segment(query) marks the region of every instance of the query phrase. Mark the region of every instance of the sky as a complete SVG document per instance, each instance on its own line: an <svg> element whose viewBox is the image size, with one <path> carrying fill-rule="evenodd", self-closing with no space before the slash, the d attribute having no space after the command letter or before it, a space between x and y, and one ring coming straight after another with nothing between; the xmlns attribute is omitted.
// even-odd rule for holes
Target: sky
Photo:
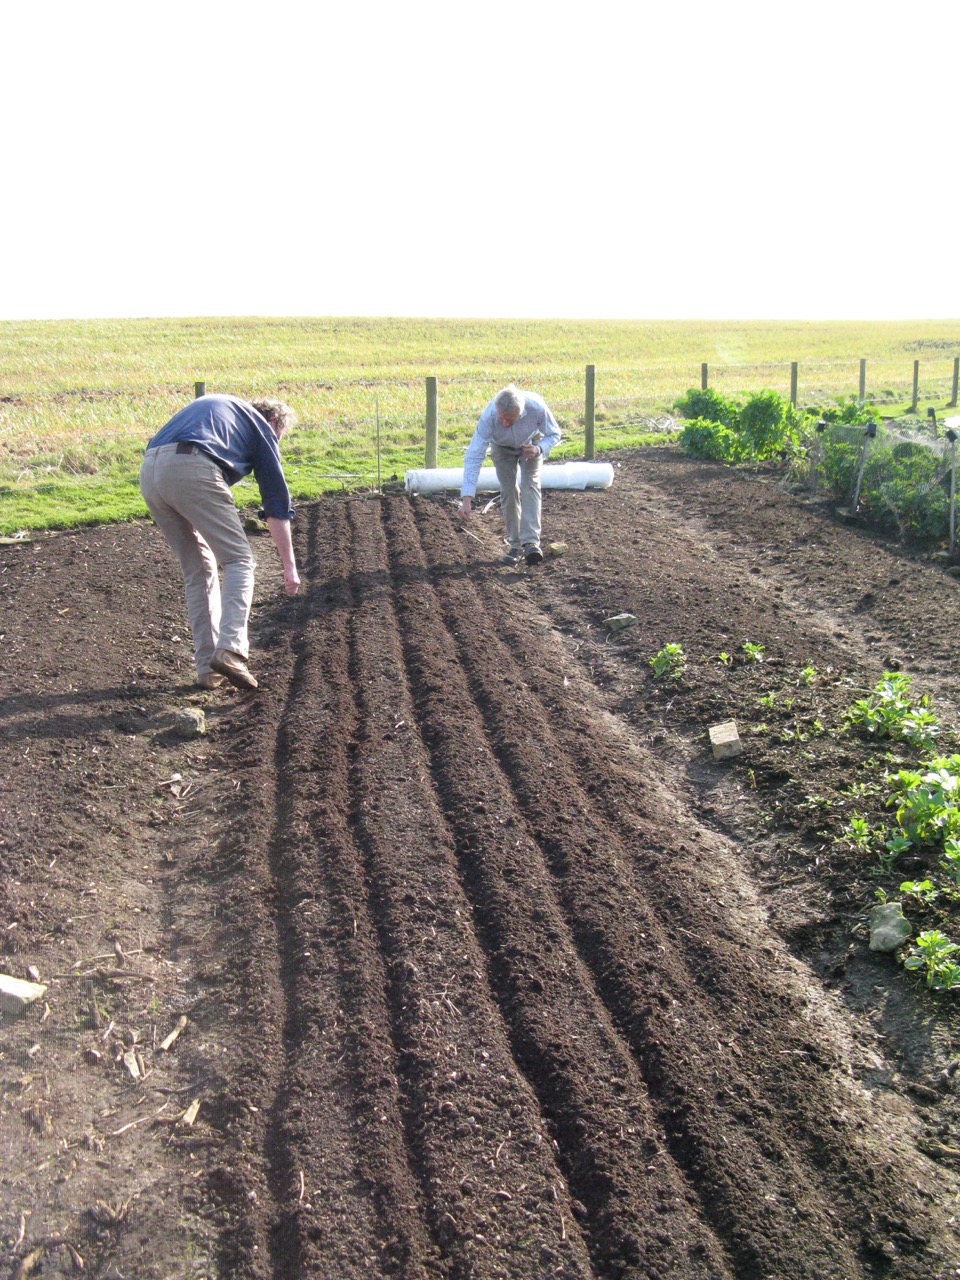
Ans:
<svg viewBox="0 0 960 1280"><path fill-rule="evenodd" d="M171 0L147 5L115 0L41 0L5 8L0 24L4 66L0 84L0 319L221 315L716 319L940 319L960 316L957 51L960 5L919 0L906 7L842 0L790 3L606 0L572 6L529 0L308 3L304 0Z"/></svg>

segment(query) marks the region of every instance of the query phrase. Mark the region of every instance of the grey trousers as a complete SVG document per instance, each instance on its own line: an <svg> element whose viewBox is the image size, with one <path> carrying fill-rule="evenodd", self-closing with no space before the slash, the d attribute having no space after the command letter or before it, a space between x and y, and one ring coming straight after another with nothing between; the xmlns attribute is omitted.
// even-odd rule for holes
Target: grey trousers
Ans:
<svg viewBox="0 0 960 1280"><path fill-rule="evenodd" d="M490 452L500 486L501 506L506 538L510 550L517 553L540 549L541 529L541 475L542 459L540 453L532 460L524 460L519 449L491 443Z"/></svg>
<svg viewBox="0 0 960 1280"><path fill-rule="evenodd" d="M198 452L177 454L175 443L147 450L140 471L140 489L151 514L177 558L184 578L187 614L193 638L195 667L200 676L212 670L210 663L216 649L228 649L246 659L249 653L248 620L253 598L255 561L228 485L220 468L208 455ZM218 563L223 571L222 589L218 575Z"/></svg>

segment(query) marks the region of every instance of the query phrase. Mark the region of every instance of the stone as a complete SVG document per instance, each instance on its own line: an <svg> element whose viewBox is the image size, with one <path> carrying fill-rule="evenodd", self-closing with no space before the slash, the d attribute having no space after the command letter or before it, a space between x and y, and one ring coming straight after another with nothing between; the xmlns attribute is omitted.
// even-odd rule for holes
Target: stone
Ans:
<svg viewBox="0 0 960 1280"><path fill-rule="evenodd" d="M869 949L876 952L893 952L912 934L912 927L903 915L900 901L875 905L871 910L869 923L870 933Z"/></svg>
<svg viewBox="0 0 960 1280"><path fill-rule="evenodd" d="M0 1010L5 1014L16 1016L20 1014L32 1003L44 995L47 989L46 984L25 981L5 974L0 974Z"/></svg>
<svg viewBox="0 0 960 1280"><path fill-rule="evenodd" d="M567 544L563 542L549 542L545 548L547 556L554 557L561 557L567 550Z"/></svg>
<svg viewBox="0 0 960 1280"><path fill-rule="evenodd" d="M729 721L710 727L708 731L714 758L720 760L738 756L742 751L742 745L735 721Z"/></svg>
<svg viewBox="0 0 960 1280"><path fill-rule="evenodd" d="M191 739L202 735L206 732L205 715L202 709L189 707L180 709L176 714L174 724L174 729L178 736L185 739Z"/></svg>
<svg viewBox="0 0 960 1280"><path fill-rule="evenodd" d="M602 625L612 630L619 630L636 624L637 620L636 616L629 613L622 613L605 618Z"/></svg>

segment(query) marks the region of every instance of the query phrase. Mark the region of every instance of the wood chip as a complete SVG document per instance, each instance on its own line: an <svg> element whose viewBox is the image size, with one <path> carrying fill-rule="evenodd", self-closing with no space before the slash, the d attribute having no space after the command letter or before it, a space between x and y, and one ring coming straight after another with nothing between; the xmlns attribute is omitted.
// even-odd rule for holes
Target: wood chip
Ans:
<svg viewBox="0 0 960 1280"><path fill-rule="evenodd" d="M179 1037L188 1024L188 1018L182 1015L173 1029L160 1044L160 1050L167 1052Z"/></svg>
<svg viewBox="0 0 960 1280"><path fill-rule="evenodd" d="M199 1109L200 1103L200 1099L195 1099L184 1112L180 1118L180 1123L188 1126L192 1126L196 1119Z"/></svg>

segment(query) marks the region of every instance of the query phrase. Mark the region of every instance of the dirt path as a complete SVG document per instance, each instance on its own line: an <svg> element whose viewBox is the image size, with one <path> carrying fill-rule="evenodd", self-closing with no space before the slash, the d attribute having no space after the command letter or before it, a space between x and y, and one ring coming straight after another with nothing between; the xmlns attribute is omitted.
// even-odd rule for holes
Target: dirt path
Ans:
<svg viewBox="0 0 960 1280"><path fill-rule="evenodd" d="M24 978L32 965L50 989L24 1016L0 1026L0 1225L14 1274L70 1275L76 1251L93 1277L530 1277L927 1280L960 1275L953 1074L960 1028L950 1000L933 1000L890 959L866 950L864 870L827 858L810 776L827 798L840 794L865 757L842 736L819 745L759 731L734 765L711 760L704 728L719 719L757 722L757 698L813 661L820 677L787 717L832 716L894 661L948 713L958 685L957 584L771 483L656 451L626 456L606 494L546 494L547 537L569 545L537 573L501 569L496 513L459 532L449 503L398 496L328 500L302 507L295 531L308 590L283 602L265 543L256 617L258 696L192 691L178 582L152 526L97 530L0 550L0 940L0 969ZM683 643L690 670L668 689L652 681L647 659L667 642ZM173 723L184 704L205 710L207 734L184 742ZM625 610L638 622L614 634L603 619ZM188 1026L167 1052L159 1044L183 1014ZM744 661L744 641L764 645L763 665Z"/></svg>

